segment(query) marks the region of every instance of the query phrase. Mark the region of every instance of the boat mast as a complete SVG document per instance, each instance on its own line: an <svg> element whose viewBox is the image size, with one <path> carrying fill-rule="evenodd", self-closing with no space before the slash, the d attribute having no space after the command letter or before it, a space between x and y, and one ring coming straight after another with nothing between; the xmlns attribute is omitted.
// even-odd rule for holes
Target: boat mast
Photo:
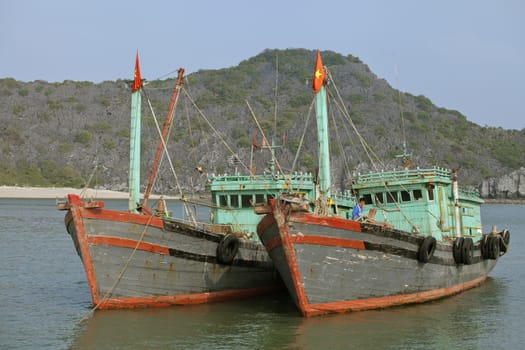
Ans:
<svg viewBox="0 0 525 350"><path fill-rule="evenodd" d="M316 113L318 137L319 178L320 194L321 199L328 200L330 193L330 164L329 153L328 130L328 123L327 100L326 90L325 86L326 82L326 73L322 64L320 53L318 49L314 75L312 83L312 87L316 96Z"/></svg>
<svg viewBox="0 0 525 350"><path fill-rule="evenodd" d="M456 237L459 237L458 238L462 236L461 223L459 208L459 199L458 176L458 172L459 168L453 168L452 171L452 187L454 206L454 215L455 221Z"/></svg>
<svg viewBox="0 0 525 350"><path fill-rule="evenodd" d="M165 121L163 127L161 134L161 139L159 142L153 164L151 169L149 178L147 186L145 192L142 206L146 206L154 183L157 172L158 165L162 151L164 147L164 142L168 133L173 117L173 113L181 86L182 86L183 80L184 68L179 68L175 87L172 96Z"/></svg>
<svg viewBox="0 0 525 350"><path fill-rule="evenodd" d="M129 178L129 197L128 208L129 212L137 213L137 205L140 199L140 155L141 133L141 94L142 82L140 74L138 52L137 50L134 75L134 80L131 86L132 93L131 96L131 117L130 140L130 155Z"/></svg>

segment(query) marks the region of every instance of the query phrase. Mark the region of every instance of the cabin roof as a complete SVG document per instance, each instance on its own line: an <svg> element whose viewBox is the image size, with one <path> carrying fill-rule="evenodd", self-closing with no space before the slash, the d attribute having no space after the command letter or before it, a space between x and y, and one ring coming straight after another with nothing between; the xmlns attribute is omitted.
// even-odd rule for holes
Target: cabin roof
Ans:
<svg viewBox="0 0 525 350"><path fill-rule="evenodd" d="M258 190L262 191L287 189L296 190L313 190L315 187L313 174L309 173L297 173L284 175L268 173L270 174L252 175L243 175L239 174L233 175L211 175L207 177L206 188L211 191L240 190L244 191L249 190L255 191Z"/></svg>
<svg viewBox="0 0 525 350"><path fill-rule="evenodd" d="M451 171L446 169L434 167L429 169L419 169L421 168L377 172L366 174L360 174L355 177L355 184L352 186L356 189L362 189L374 187L380 187L384 188L385 185L391 186L402 185L404 186L412 184L435 183L451 184Z"/></svg>

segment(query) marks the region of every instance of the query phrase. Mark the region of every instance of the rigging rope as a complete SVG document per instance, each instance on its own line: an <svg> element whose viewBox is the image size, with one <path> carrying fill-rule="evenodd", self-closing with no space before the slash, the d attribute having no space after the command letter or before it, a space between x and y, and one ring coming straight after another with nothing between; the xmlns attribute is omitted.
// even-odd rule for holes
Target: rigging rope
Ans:
<svg viewBox="0 0 525 350"><path fill-rule="evenodd" d="M80 193L80 197L83 198L94 176L98 169L98 155L97 158L95 160L95 166L88 179L86 182L85 186L82 189ZM96 189L95 193L95 197L97 197L98 190Z"/></svg>
<svg viewBox="0 0 525 350"><path fill-rule="evenodd" d="M373 168L378 172L382 170L378 168L378 164L383 169L385 166L379 157L374 151L357 129L351 118L349 113L345 106L342 102L343 100L330 72L327 70L329 80L331 81L334 90L338 99L333 99L335 100L335 104L340 111L342 116L347 120L358 138L367 156L370 161ZM404 213L399 204L398 199L394 203L398 212L400 212L402 216L413 228L417 228L409 217ZM389 189L388 185L384 182L384 187L388 197L389 193ZM381 206L376 204L384 213L386 211L381 202ZM400 185L403 189L407 190L404 185Z"/></svg>
<svg viewBox="0 0 525 350"><path fill-rule="evenodd" d="M335 117L333 111L333 109L328 109L332 111L330 114L331 114L331 116L336 136L337 143L340 148L341 152L340 153L343 159L344 168L347 174L350 174L350 168L348 160L344 151L344 149L341 137L339 132L339 128L336 125Z"/></svg>
<svg viewBox="0 0 525 350"><path fill-rule="evenodd" d="M148 220L143 229L139 239L130 255L129 255L127 260L113 284L104 295L100 301L90 310L89 309L88 313L78 322L81 323L86 320L90 316L92 315L94 311L98 309L110 296L122 278L130 263L143 240L149 226L154 216L150 215Z"/></svg>
<svg viewBox="0 0 525 350"><path fill-rule="evenodd" d="M367 156L375 170L379 172L379 170L376 164L376 160L382 167L383 165L380 159L373 151L371 147L360 133L352 120L348 111L343 103L337 103L339 101L343 101L338 89L332 77L331 72L327 71L329 79L334 87L334 91L335 91L338 98L336 101L336 104L340 110L342 114L347 120L351 126L358 138Z"/></svg>
<svg viewBox="0 0 525 350"><path fill-rule="evenodd" d="M206 122L215 134L221 141L226 148L233 156L237 155L237 153L232 150L232 149L219 132L212 124L209 120L204 114L201 109L197 106L195 102L184 87L182 87L182 89L187 98L189 99L193 106L199 114ZM249 171L249 169L241 159L238 159L240 163L245 170Z"/></svg>
<svg viewBox="0 0 525 350"><path fill-rule="evenodd" d="M295 156L294 160L292 164L292 168L291 169L293 174L294 169L295 171L295 167L299 157L300 151L302 147L307 130L309 123L310 118L313 113L313 108L315 104L315 98L313 98L308 111L307 117L301 138Z"/></svg>
<svg viewBox="0 0 525 350"><path fill-rule="evenodd" d="M274 124L273 137L276 138L277 128L277 117L278 97L278 55L276 51L276 67L275 86L275 90L274 113Z"/></svg>
<svg viewBox="0 0 525 350"><path fill-rule="evenodd" d="M176 173L166 144L166 140L162 136L162 132L159 125L154 111L149 98L147 98L147 102L154 119L156 128L160 138L165 154L170 166L170 168L174 177L177 189L183 198L183 193ZM196 220L193 215L192 211L188 208L185 201L183 201L186 212L191 221L196 225Z"/></svg>
<svg viewBox="0 0 525 350"><path fill-rule="evenodd" d="M271 156L275 163L277 167L280 174L285 178L285 182L290 185L290 178L286 176L286 175L282 169L280 164L278 160L275 157L275 155L273 147L268 148L270 149ZM268 140L265 135L263 130L254 113L248 101L246 99L245 101L254 120L258 128L262 135L264 141L265 139L268 144Z"/></svg>
<svg viewBox="0 0 525 350"><path fill-rule="evenodd" d="M177 105L177 102L179 98L179 94L178 93L173 107L173 108L171 116L167 117L172 119L171 120L165 141L166 144L168 144L172 129L174 124L173 121L173 117L175 113ZM156 119L156 117L151 106L148 95L147 95L146 91L143 92L148 100L149 105L152 112L154 121L158 126L158 123ZM166 153L162 152L161 155L157 169L161 169L162 164ZM152 189L159 175L159 171L155 171L152 187Z"/></svg>

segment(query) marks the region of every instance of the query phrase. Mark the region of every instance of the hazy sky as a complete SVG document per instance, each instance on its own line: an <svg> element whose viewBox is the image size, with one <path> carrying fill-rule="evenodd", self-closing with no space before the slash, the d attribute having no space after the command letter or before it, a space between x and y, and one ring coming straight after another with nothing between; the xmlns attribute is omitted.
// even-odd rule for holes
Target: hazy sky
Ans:
<svg viewBox="0 0 525 350"><path fill-rule="evenodd" d="M299 48L329 50L359 57L378 77L386 79L392 86L415 95L425 95L438 106L458 110L476 124L515 129L525 128L525 1L519 0L427 0L369 0L363 1L337 0L230 0L147 1L123 0L0 0L0 78L10 77L22 81L45 80L53 82L72 80L99 82L106 80L132 79L135 51L139 49L142 77L151 80L160 78L182 66L190 73L198 70L230 67L267 49Z"/></svg>

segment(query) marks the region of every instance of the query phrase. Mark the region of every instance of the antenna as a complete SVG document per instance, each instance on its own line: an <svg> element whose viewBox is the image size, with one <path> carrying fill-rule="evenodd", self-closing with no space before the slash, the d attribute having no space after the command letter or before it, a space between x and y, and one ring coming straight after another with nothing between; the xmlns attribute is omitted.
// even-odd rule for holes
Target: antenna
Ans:
<svg viewBox="0 0 525 350"><path fill-rule="evenodd" d="M276 127L277 122L277 118L278 98L278 72L279 68L278 63L278 50L276 50L276 73L275 78L274 99L274 123L273 138L274 140L277 136L277 125ZM273 144L273 139L272 142Z"/></svg>
<svg viewBox="0 0 525 350"><path fill-rule="evenodd" d="M403 153L394 157L398 158L402 158L403 166L407 169L413 166L413 162L410 160L411 155L407 150L405 127L405 125L402 104L402 100L401 93L399 87L399 75L397 67L397 63L394 67L395 77L397 87L398 86L397 90L398 94L398 104L400 112L401 123L402 133L402 143Z"/></svg>

